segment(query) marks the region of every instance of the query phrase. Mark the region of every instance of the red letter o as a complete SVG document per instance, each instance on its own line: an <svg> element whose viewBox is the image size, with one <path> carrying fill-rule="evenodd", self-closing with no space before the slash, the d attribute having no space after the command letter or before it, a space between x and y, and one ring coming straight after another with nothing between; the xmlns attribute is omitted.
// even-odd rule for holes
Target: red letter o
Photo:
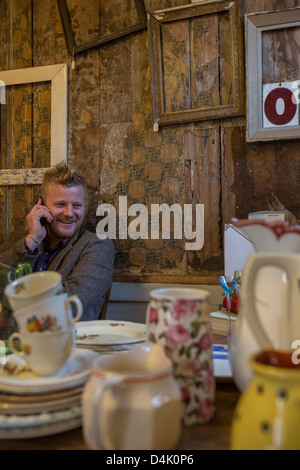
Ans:
<svg viewBox="0 0 300 470"><path fill-rule="evenodd" d="M271 91L266 98L264 108L266 117L272 124L277 125L283 125L288 123L292 120L296 113L297 109L297 105L292 101L293 93L288 89L283 87L281 88L277 88ZM283 99L285 106L284 112L281 116L277 111L275 106L279 98Z"/></svg>

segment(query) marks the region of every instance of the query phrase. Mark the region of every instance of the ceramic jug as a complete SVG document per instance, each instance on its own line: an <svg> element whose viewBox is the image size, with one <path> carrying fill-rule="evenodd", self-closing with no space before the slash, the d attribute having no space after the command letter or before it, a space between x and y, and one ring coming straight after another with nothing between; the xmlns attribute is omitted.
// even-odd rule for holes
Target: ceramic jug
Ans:
<svg viewBox="0 0 300 470"><path fill-rule="evenodd" d="M262 348L276 348L290 351L292 343L296 340L300 339L300 269L300 254L277 254L274 258L274 254L260 254L250 257L247 265L247 269L243 281L244 290L243 297L244 310L249 324L255 337ZM280 306L273 312L271 326L267 326L267 319L262 318L258 311L257 302L255 298L255 283L260 270L266 266L281 269L284 277L287 288L286 297L286 305ZM273 318L277 313L278 319ZM276 290L276 285L274 282L274 290Z"/></svg>
<svg viewBox="0 0 300 470"><path fill-rule="evenodd" d="M300 378L299 351L283 352L272 350L264 350L251 358L250 365L253 372L253 377L246 391L241 396L234 413L231 430L231 450L300 450L299 426L300 418Z"/></svg>
<svg viewBox="0 0 300 470"><path fill-rule="evenodd" d="M247 358L265 347L290 349L293 338L289 324L295 328L294 333L300 337L299 323L296 306L300 296L297 286L300 270L300 227L283 222L268 223L262 219L249 219L240 221L233 221L233 225L245 236L253 242L256 252L249 257L244 268L243 277L240 293L240 303L238 315L232 329L229 348L234 381L241 391L247 387L253 375Z"/></svg>
<svg viewBox="0 0 300 470"><path fill-rule="evenodd" d="M114 355L103 355L95 360L92 371L92 375L85 387L82 398L83 414L83 431L85 440L91 449L96 450L167 450L175 447L180 436L181 424L181 396L180 389L172 374L172 367L170 359L166 356L161 345L152 343L145 343L125 352Z"/></svg>

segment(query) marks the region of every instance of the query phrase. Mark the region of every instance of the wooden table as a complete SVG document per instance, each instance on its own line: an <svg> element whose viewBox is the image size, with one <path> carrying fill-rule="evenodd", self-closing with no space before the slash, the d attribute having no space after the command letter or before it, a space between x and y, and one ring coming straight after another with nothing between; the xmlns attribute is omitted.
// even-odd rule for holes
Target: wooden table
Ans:
<svg viewBox="0 0 300 470"><path fill-rule="evenodd" d="M212 421L207 424L188 427L183 427L180 440L177 447L173 452L177 450L185 451L198 450L229 450L230 444L230 430L233 413L240 395L240 393L232 382L217 382L216 393L216 412ZM13 440L0 439L0 450L89 450L83 438L82 427L65 432L45 437Z"/></svg>

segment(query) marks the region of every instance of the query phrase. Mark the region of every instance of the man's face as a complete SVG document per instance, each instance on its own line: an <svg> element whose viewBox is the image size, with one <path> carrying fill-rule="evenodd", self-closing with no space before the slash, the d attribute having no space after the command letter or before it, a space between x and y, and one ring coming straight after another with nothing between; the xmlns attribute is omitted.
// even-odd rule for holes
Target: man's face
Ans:
<svg viewBox="0 0 300 470"><path fill-rule="evenodd" d="M83 222L85 213L85 209L84 188L81 186L75 186L69 187L54 183L50 183L46 188L45 204L51 212L53 217L53 221L47 224L48 236L51 242L55 242L70 237L79 229Z"/></svg>

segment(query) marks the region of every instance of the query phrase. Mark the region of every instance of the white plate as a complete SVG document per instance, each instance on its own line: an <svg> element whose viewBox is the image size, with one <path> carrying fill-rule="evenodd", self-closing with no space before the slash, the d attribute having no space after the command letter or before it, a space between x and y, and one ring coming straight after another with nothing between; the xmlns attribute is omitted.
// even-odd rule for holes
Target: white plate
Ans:
<svg viewBox="0 0 300 470"><path fill-rule="evenodd" d="M54 392L71 388L85 383L88 379L91 373L91 368L93 360L97 357L97 353L93 351L85 349L75 349L72 353L69 359L59 372L52 376L46 377L40 377L32 373L31 369L15 374L17 375L10 375L5 368L9 366L19 365L20 368L27 366L25 360L19 356L15 354L8 356L6 363L1 365L0 374L0 391L18 394L33 394Z"/></svg>
<svg viewBox="0 0 300 470"><path fill-rule="evenodd" d="M81 384L77 387L60 391L56 391L48 393L30 394L25 394L23 395L19 393L18 394L14 394L0 391L0 407L3 402L10 404L33 404L50 401L51 400L62 400L62 399L75 397L81 395L84 388L85 384Z"/></svg>
<svg viewBox="0 0 300 470"><path fill-rule="evenodd" d="M93 345L98 346L109 346L130 344L145 341L146 339L146 326L145 324L122 321L96 320L98 321L82 322L75 323L76 331L76 344L89 346Z"/></svg>
<svg viewBox="0 0 300 470"><path fill-rule="evenodd" d="M51 424L46 424L39 426L35 426L31 427L6 429L0 429L0 439L20 439L40 437L56 434L80 427L82 424L82 417L78 417Z"/></svg>
<svg viewBox="0 0 300 470"><path fill-rule="evenodd" d="M0 403L0 420L2 415L26 415L30 414L46 412L63 410L69 408L81 405L81 394L74 397L65 398L56 400L56 399L43 402L29 403L14 403L4 402Z"/></svg>
<svg viewBox="0 0 300 470"><path fill-rule="evenodd" d="M0 415L0 430L9 429L21 428L25 429L31 427L37 427L44 426L45 424L49 425L68 420L76 418L80 418L82 415L81 405L76 407L52 412L44 412L36 414L28 415L10 415L8 416L4 415Z"/></svg>
<svg viewBox="0 0 300 470"><path fill-rule="evenodd" d="M0 439L20 439L34 437L39 437L57 433L73 429L82 425L82 410L80 405L75 407L59 411L49 412L44 412L37 414L24 416L22 415L0 416Z"/></svg>
<svg viewBox="0 0 300 470"><path fill-rule="evenodd" d="M137 342L128 344L120 345L97 345L91 344L93 345L84 344L84 345L77 343L77 348L82 348L91 349L99 354L112 354L130 350L136 347L140 344L140 342Z"/></svg>

